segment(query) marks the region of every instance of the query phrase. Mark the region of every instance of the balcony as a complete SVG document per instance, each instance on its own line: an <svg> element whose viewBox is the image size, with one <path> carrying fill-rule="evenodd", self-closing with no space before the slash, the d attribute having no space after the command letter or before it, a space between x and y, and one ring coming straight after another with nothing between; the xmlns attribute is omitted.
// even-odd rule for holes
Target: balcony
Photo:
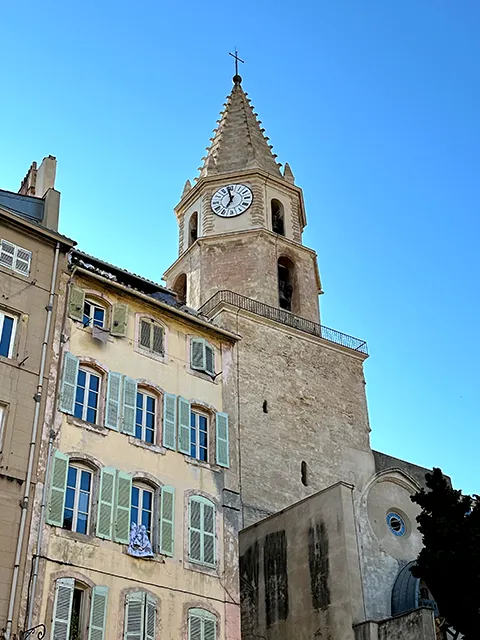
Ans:
<svg viewBox="0 0 480 640"><path fill-rule="evenodd" d="M218 305L224 303L247 311L301 331L355 351L368 355L367 342L295 315L288 311L270 306L266 304L227 290L221 290L212 296L198 311L205 316L210 316Z"/></svg>

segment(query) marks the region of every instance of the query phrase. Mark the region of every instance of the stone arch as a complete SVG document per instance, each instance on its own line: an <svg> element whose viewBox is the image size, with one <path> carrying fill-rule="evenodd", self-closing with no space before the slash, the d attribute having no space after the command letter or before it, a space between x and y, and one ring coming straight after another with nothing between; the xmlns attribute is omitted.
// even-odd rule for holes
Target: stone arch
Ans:
<svg viewBox="0 0 480 640"><path fill-rule="evenodd" d="M189 219L188 230L188 248L197 240L198 236L198 212L194 211L191 215Z"/></svg>
<svg viewBox="0 0 480 640"><path fill-rule="evenodd" d="M285 216L284 207L282 203L277 199L271 199L271 217L272 231L280 235L285 236Z"/></svg>
<svg viewBox="0 0 480 640"><path fill-rule="evenodd" d="M187 285L187 277L185 273L181 273L175 280L172 289L176 294L178 299L180 303L186 304L187 300L187 292L188 294Z"/></svg>
<svg viewBox="0 0 480 640"><path fill-rule="evenodd" d="M280 308L289 311L295 311L295 306L294 302L296 298L295 283L295 264L291 259L285 256L281 256L278 260L277 264L278 274L278 282L279 304Z"/></svg>

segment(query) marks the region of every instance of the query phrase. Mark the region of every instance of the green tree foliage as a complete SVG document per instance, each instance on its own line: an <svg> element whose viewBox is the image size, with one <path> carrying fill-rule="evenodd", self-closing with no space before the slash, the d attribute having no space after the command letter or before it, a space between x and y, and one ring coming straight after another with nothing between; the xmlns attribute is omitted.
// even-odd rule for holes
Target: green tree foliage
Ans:
<svg viewBox="0 0 480 640"><path fill-rule="evenodd" d="M412 573L415 577L423 579L428 586L439 607L440 615L446 619L448 625L463 634L466 640L478 640L480 636L480 500L478 496L463 495L461 491L453 489L449 481L438 468L434 468L432 473L426 474L426 482L428 490L422 489L411 498L423 509L417 520L424 544Z"/></svg>

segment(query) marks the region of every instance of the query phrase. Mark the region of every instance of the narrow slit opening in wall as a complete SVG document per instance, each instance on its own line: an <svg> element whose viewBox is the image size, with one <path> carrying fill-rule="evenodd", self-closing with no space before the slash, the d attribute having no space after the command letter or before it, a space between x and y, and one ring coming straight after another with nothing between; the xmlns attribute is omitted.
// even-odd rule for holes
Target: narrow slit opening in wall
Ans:
<svg viewBox="0 0 480 640"><path fill-rule="evenodd" d="M268 413L268 405L267 400L264 400L263 403L263 411L264 413Z"/></svg>
<svg viewBox="0 0 480 640"><path fill-rule="evenodd" d="M302 483L304 486L308 486L307 468L307 464L304 460L301 463L301 479Z"/></svg>

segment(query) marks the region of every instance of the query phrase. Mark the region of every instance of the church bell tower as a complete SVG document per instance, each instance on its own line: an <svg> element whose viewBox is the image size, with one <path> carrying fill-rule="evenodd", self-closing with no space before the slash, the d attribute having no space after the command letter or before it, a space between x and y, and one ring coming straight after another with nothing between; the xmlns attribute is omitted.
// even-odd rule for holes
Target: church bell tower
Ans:
<svg viewBox="0 0 480 640"><path fill-rule="evenodd" d="M294 176L288 164L281 170L256 113L242 87L242 79L237 73L233 78L233 88L225 103L197 179L193 186L187 179L181 199L175 210L179 227L179 258L165 273L166 285L175 290L188 306L198 309L218 291L230 291L273 307L282 309L314 323L320 323L318 300L320 281L315 252L302 244L302 235L306 220L302 190L294 184Z"/></svg>

